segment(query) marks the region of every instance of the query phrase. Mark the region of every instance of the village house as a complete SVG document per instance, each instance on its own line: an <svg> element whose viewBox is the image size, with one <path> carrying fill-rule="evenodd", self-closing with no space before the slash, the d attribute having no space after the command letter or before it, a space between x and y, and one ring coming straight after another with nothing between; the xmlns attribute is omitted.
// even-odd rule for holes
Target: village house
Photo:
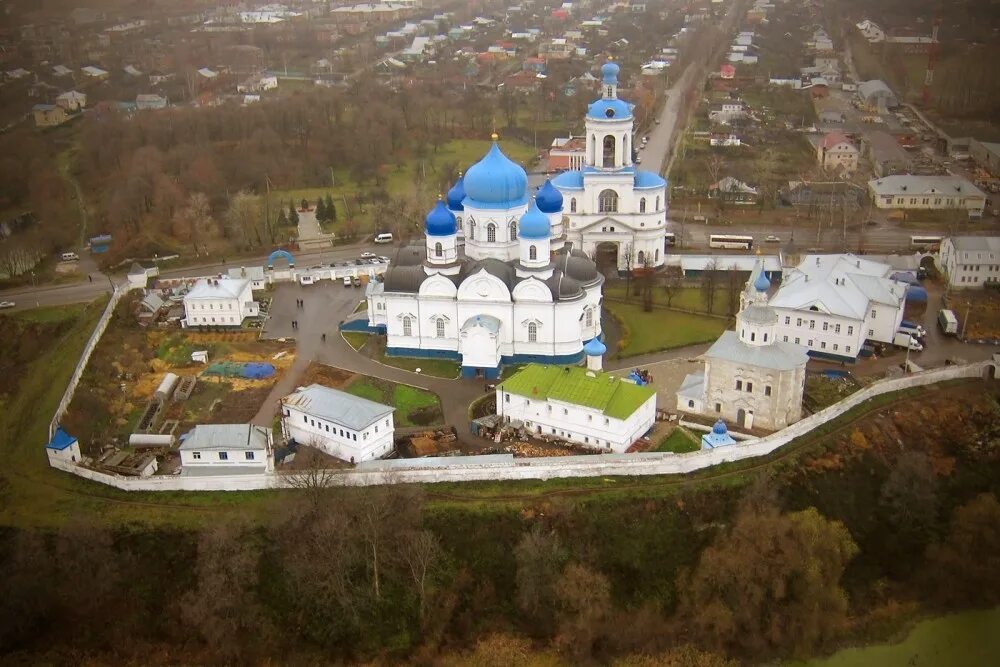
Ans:
<svg viewBox="0 0 1000 667"><path fill-rule="evenodd" d="M286 438L303 445L314 447L340 459L354 463L382 457L390 453L394 446L394 424L393 413L395 408L317 384L301 387L281 400L282 430Z"/></svg>
<svg viewBox="0 0 1000 667"><path fill-rule="evenodd" d="M86 106L87 96L83 93L74 90L61 93L56 99L55 105L63 108L70 113L74 113L80 111Z"/></svg>
<svg viewBox="0 0 1000 667"><path fill-rule="evenodd" d="M640 386L629 380L600 371L600 364L592 362L590 358L602 356L606 348L598 339L593 339L584 347L588 357L588 367L530 364L497 386L496 395L497 413L505 423L519 421L536 436L560 439L595 448L607 449L622 454L654 425L656 412L656 391L648 386Z"/></svg>
<svg viewBox="0 0 1000 667"><path fill-rule="evenodd" d="M258 474L272 472L274 466L272 433L270 427L247 424L212 424L196 426L182 441L179 448L183 476Z"/></svg>
<svg viewBox="0 0 1000 667"><path fill-rule="evenodd" d="M156 94L137 94L135 102L137 110L153 110L166 108L168 104L167 98Z"/></svg>
<svg viewBox="0 0 1000 667"><path fill-rule="evenodd" d="M747 117L747 112L744 103L740 100L724 102L719 106L709 111L708 117L713 123L724 124L728 124L737 119L741 119Z"/></svg>
<svg viewBox="0 0 1000 667"><path fill-rule="evenodd" d="M259 316L259 304L253 300L251 283L249 279L211 278L199 280L183 299L185 318L182 323L185 327L196 326L214 326L239 327L246 318Z"/></svg>
<svg viewBox="0 0 1000 667"><path fill-rule="evenodd" d="M716 183L709 186L708 195L710 199L719 200L727 204L744 205L753 205L759 202L759 195L758 190L731 176L727 176Z"/></svg>
<svg viewBox="0 0 1000 667"><path fill-rule="evenodd" d="M894 175L870 180L867 186L874 205L881 209L914 210L956 210L965 211L969 218L982 218L986 203L986 194L966 179L955 175L935 176L913 175Z"/></svg>
<svg viewBox="0 0 1000 667"><path fill-rule="evenodd" d="M578 170L583 168L586 157L586 142L585 137L575 137L571 136L567 138L554 138L550 148L548 158L548 171Z"/></svg>
<svg viewBox="0 0 1000 667"><path fill-rule="evenodd" d="M986 171L993 177L1000 178L1000 143L984 142L976 139L972 139L969 144L969 155L978 166Z"/></svg>
<svg viewBox="0 0 1000 667"><path fill-rule="evenodd" d="M841 132L831 132L822 136L816 144L817 154L817 159L821 168L842 173L854 173L858 167L859 153L858 149L847 135Z"/></svg>
<svg viewBox="0 0 1000 667"><path fill-rule="evenodd" d="M63 124L69 120L70 116L64 107L51 104L37 104L32 107L33 118L36 127L51 127Z"/></svg>
<svg viewBox="0 0 1000 667"><path fill-rule="evenodd" d="M58 427L49 443L46 446L46 454L50 465L57 461L61 462L76 463L82 461L82 456L77 438L67 433L62 427Z"/></svg>

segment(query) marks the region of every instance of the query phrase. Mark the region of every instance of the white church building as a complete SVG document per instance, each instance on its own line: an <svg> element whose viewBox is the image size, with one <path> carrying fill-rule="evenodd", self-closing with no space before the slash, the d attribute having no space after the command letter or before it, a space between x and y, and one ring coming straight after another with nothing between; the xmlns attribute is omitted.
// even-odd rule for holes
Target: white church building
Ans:
<svg viewBox="0 0 1000 667"><path fill-rule="evenodd" d="M565 171L554 178L553 184L563 196L567 221L566 238L577 249L592 257L614 259L619 272L642 267L661 267L664 262L667 215L667 182L657 174L637 169L633 159L634 118L631 105L617 96L619 66L611 61L602 66L602 97L589 105L585 121L586 155L582 169Z"/></svg>
<svg viewBox="0 0 1000 667"><path fill-rule="evenodd" d="M425 244L400 249L382 280L370 283L366 291L368 327L386 334L388 355L445 358L461 361L463 376L497 378L501 364L534 362L549 363L574 363L582 359L584 343L601 335L600 310L603 280L595 263L585 253L565 247L564 196L549 182L533 198L529 197L526 171L503 154L495 134L492 148L448 191L447 202L439 201L425 219ZM464 247L459 243L460 231L464 233Z"/></svg>
<svg viewBox="0 0 1000 667"><path fill-rule="evenodd" d="M717 417L746 428L780 429L800 420L806 368L809 357L806 346L779 340L779 315L767 303L767 295L770 285L762 263L758 262L741 297L741 311L737 314L735 331L725 331L703 356L705 367L702 373L688 374L677 393L677 411Z"/></svg>

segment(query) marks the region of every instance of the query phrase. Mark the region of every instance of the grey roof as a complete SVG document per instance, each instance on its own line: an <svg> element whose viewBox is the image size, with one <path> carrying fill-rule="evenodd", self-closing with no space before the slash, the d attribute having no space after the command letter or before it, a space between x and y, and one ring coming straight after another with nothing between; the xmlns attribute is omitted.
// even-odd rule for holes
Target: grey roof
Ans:
<svg viewBox="0 0 1000 667"><path fill-rule="evenodd" d="M600 282L603 278L597 269L596 263L579 250L574 250L568 253L557 254L555 263L563 272L567 276L582 284L587 286Z"/></svg>
<svg viewBox="0 0 1000 667"><path fill-rule="evenodd" d="M483 270L499 279L506 285L509 290L513 290L514 286L521 280L517 276L514 267L510 264L495 258L484 258L484 259L466 262L459 275L462 280Z"/></svg>
<svg viewBox="0 0 1000 667"><path fill-rule="evenodd" d="M316 384L301 387L291 394L282 399L282 403L315 417L336 423L356 431L360 431L394 411L394 407L378 403L338 390Z"/></svg>
<svg viewBox="0 0 1000 667"><path fill-rule="evenodd" d="M392 266L414 266L422 264L426 258L426 247L422 245L408 245L398 250L395 257L392 262Z"/></svg>
<svg viewBox="0 0 1000 667"><path fill-rule="evenodd" d="M961 251L975 251L1000 252L1000 237L996 236L963 236L961 237L951 237L948 239L956 250Z"/></svg>
<svg viewBox="0 0 1000 667"><path fill-rule="evenodd" d="M791 343L775 342L768 345L758 346L749 345L741 341L735 331L725 331L704 355L706 358L727 360L734 363L779 371L792 370L805 365L809 359L805 347Z"/></svg>
<svg viewBox="0 0 1000 667"><path fill-rule="evenodd" d="M984 193L972 183L966 179L955 175L892 175L870 180L868 186L875 195L905 195L916 196L933 194L940 195L956 195L986 197Z"/></svg>
<svg viewBox="0 0 1000 667"><path fill-rule="evenodd" d="M165 301L157 294L151 292L144 297L141 302L140 305L147 310L154 313L158 312L162 308L166 305Z"/></svg>
<svg viewBox="0 0 1000 667"><path fill-rule="evenodd" d="M583 295L583 291L579 282L567 276L560 271L555 271L551 277L545 281L551 292L555 300L569 300Z"/></svg>
<svg viewBox="0 0 1000 667"><path fill-rule="evenodd" d="M422 266L418 265L400 265L396 266L392 266L386 271L384 279L384 291L389 292L406 292L417 293L421 285L428 277Z"/></svg>
<svg viewBox="0 0 1000 667"><path fill-rule="evenodd" d="M871 80L862 82L858 86L858 90L859 96L867 102L871 103L873 99L881 98L886 101L888 106L896 106L896 96L884 81L880 80Z"/></svg>
<svg viewBox="0 0 1000 667"><path fill-rule="evenodd" d="M178 449L185 451L226 450L256 450L267 449L267 428L248 424L209 424L211 425L196 425Z"/></svg>
<svg viewBox="0 0 1000 667"><path fill-rule="evenodd" d="M228 269L228 277L235 279L245 278L258 281L265 279L265 272L263 266L250 266L248 267L236 267Z"/></svg>
<svg viewBox="0 0 1000 667"><path fill-rule="evenodd" d="M222 279L203 279L198 281L185 297L185 300L196 299L228 299L239 298L244 289L249 285L250 281L245 279L220 278Z"/></svg>
<svg viewBox="0 0 1000 667"><path fill-rule="evenodd" d="M856 319L864 319L869 304L873 301L895 306L900 305L905 297L905 286L887 277L892 273L892 267L848 254L807 255L796 268L786 271L781 286L769 302L771 307L807 310L814 306L819 311Z"/></svg>
<svg viewBox="0 0 1000 667"><path fill-rule="evenodd" d="M740 319L745 323L759 325L769 325L777 322L778 316L774 309L766 306L756 305L751 305L740 312Z"/></svg>
<svg viewBox="0 0 1000 667"><path fill-rule="evenodd" d="M704 386L705 378L703 372L687 374L682 382L680 387L677 392L677 395L684 398L699 400L704 399Z"/></svg>

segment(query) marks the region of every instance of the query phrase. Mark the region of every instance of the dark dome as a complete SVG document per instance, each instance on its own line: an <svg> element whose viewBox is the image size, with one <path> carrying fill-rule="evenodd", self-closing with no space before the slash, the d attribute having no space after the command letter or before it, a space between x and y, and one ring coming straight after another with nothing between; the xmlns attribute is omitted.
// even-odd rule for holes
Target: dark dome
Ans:
<svg viewBox="0 0 1000 667"><path fill-rule="evenodd" d="M387 270L384 281L384 290L388 292L407 292L414 293L418 292L421 284L428 277L421 266L395 266Z"/></svg>
<svg viewBox="0 0 1000 667"><path fill-rule="evenodd" d="M583 291L579 282L571 278L566 276L560 271L556 271L551 278L545 281L556 300L568 300L582 295Z"/></svg>
<svg viewBox="0 0 1000 667"><path fill-rule="evenodd" d="M409 245L398 250L395 258L392 263L396 267L420 265L426 260L426 249L422 244L421 246Z"/></svg>
<svg viewBox="0 0 1000 667"><path fill-rule="evenodd" d="M487 273L500 279L507 287L511 291L518 281L516 274L515 269L510 265L496 258L487 258L465 264L461 273L461 277L463 281L467 278L477 273L481 270L485 269Z"/></svg>
<svg viewBox="0 0 1000 667"><path fill-rule="evenodd" d="M593 282L599 279L600 275L594 262L588 258L583 258L574 256L570 256L566 261L564 265L564 269L567 275L575 280L585 284Z"/></svg>

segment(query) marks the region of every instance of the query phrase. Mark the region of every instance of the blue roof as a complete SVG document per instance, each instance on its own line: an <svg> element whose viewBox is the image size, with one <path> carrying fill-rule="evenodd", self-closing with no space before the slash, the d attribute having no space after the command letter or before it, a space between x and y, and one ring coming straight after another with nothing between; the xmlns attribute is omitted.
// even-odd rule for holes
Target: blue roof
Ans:
<svg viewBox="0 0 1000 667"><path fill-rule="evenodd" d="M551 228L548 216L539 209L537 204L537 200L533 200L527 212L521 217L518 229L518 233L521 238L537 240L548 239L551 235Z"/></svg>
<svg viewBox="0 0 1000 667"><path fill-rule="evenodd" d="M527 203L527 176L525 170L504 155L495 140L492 146L485 156L468 170L464 178L464 189L467 196L462 205L476 208L511 208Z"/></svg>
<svg viewBox="0 0 1000 667"><path fill-rule="evenodd" d="M47 444L47 448L61 451L71 446L72 444L77 442L77 438L68 434L60 427L58 427L51 441Z"/></svg>
<svg viewBox="0 0 1000 667"><path fill-rule="evenodd" d="M443 200L439 199L432 210L428 214L425 219L425 231L428 236L450 236L457 234L457 225L455 215L448 209Z"/></svg>
<svg viewBox="0 0 1000 667"><path fill-rule="evenodd" d="M556 187L568 189L584 189L583 172L576 170L565 171L557 175L552 181Z"/></svg>
<svg viewBox="0 0 1000 667"><path fill-rule="evenodd" d="M552 185L551 181L547 179L545 183L539 190L536 196L536 201L539 209L545 213L558 213L562 211L563 203L563 198L561 193Z"/></svg>
<svg viewBox="0 0 1000 667"><path fill-rule="evenodd" d="M583 348L584 353L589 356L603 356L607 349L605 345L599 338L595 337L585 344Z"/></svg>
<svg viewBox="0 0 1000 667"><path fill-rule="evenodd" d="M619 99L599 99L589 105L587 115L588 118L605 120L623 120L632 119L631 104Z"/></svg>
<svg viewBox="0 0 1000 667"><path fill-rule="evenodd" d="M726 434L728 431L727 427L724 421L720 418L713 426L712 431L713 434L720 434L718 435Z"/></svg>
<svg viewBox="0 0 1000 667"><path fill-rule="evenodd" d="M657 174L647 171L637 171L635 175L634 182L634 187L643 189L650 188L661 188L666 187L666 180Z"/></svg>
<svg viewBox="0 0 1000 667"><path fill-rule="evenodd" d="M717 447L736 444L736 441L728 433L727 427L721 418L715 424L711 432L702 436L701 441L702 449L713 449Z"/></svg>
<svg viewBox="0 0 1000 667"><path fill-rule="evenodd" d="M465 179L460 175L458 179L453 186L447 193L447 203L449 208L453 211L464 211L463 201L466 196L463 180Z"/></svg>
<svg viewBox="0 0 1000 667"><path fill-rule="evenodd" d="M765 271L761 270L759 274L754 283L754 288L759 292L766 292L770 289L771 285L770 281L767 276Z"/></svg>

